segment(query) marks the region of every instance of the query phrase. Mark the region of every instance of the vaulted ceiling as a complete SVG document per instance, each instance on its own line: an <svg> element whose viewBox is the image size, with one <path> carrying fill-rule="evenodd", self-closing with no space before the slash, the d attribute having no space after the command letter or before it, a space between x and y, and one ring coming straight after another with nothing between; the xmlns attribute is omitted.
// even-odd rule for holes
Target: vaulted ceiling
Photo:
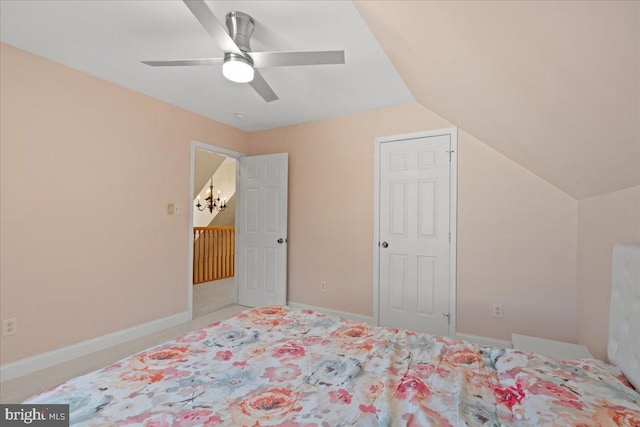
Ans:
<svg viewBox="0 0 640 427"><path fill-rule="evenodd" d="M425 106L574 197L579 199L640 184L640 2L592 1L471 2L437 1L357 1L356 5L372 31L418 101Z"/></svg>
<svg viewBox="0 0 640 427"><path fill-rule="evenodd" d="M256 20L254 50L306 50L345 49L346 66L292 67L262 70L265 77L282 99L266 105L250 88L226 81L218 70L207 67L184 67L180 69L153 69L139 63L141 59L218 56L222 54L181 1L29 1L0 1L1 36L2 41L247 131L269 128L417 101L577 199L588 197L640 184L640 1L529 1L398 1L368 0L352 2L310 1L210 1L206 2L221 21L227 11L236 9L251 13ZM241 121L234 113L242 111L249 117Z"/></svg>

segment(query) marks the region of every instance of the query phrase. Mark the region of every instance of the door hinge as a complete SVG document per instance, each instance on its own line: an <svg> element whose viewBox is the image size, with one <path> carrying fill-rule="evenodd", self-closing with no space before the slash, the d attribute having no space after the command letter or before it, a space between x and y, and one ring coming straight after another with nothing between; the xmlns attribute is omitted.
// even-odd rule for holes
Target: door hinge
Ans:
<svg viewBox="0 0 640 427"><path fill-rule="evenodd" d="M449 313L443 313L443 316L447 317L448 326L449 324L450 326L451 314Z"/></svg>
<svg viewBox="0 0 640 427"><path fill-rule="evenodd" d="M452 159L452 154L456 151L452 150L447 150L447 151L449 154L449 160L451 163Z"/></svg>

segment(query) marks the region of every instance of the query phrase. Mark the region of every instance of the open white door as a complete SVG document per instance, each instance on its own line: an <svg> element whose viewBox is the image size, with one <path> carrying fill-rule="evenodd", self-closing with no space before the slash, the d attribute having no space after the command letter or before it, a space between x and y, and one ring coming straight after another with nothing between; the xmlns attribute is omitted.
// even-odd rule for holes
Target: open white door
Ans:
<svg viewBox="0 0 640 427"><path fill-rule="evenodd" d="M238 300L240 305L254 307L268 305L286 305L287 231L288 167L288 153L243 157L239 159L238 186L238 220L236 226L236 271L238 283Z"/></svg>

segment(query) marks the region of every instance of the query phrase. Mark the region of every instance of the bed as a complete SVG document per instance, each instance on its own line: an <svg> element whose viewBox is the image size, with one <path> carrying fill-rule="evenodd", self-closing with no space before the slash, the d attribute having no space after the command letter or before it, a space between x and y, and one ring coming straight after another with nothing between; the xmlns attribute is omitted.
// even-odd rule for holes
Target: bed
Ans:
<svg viewBox="0 0 640 427"><path fill-rule="evenodd" d="M640 426L640 397L623 373L638 382L637 357L638 334L629 336L640 324L630 325L630 320L637 319L639 311L616 310L623 325L616 329L609 351L613 361L620 361L622 368L593 359L565 361L515 350L486 347L459 340L358 323L308 310L275 306L251 309L120 361L101 370L76 378L29 399L24 403L66 403L70 405L71 424L93 426L279 426L283 427L386 426L509 426ZM640 260L640 248L635 254L620 262L628 269L619 276L617 291L625 304L634 296L634 304L639 304L638 271L633 271L634 255Z"/></svg>

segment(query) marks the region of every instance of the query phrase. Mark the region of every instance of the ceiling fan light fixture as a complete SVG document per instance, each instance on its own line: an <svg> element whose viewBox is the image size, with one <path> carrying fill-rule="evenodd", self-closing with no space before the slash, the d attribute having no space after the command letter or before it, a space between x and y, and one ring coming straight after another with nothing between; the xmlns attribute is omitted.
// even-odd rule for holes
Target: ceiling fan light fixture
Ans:
<svg viewBox="0 0 640 427"><path fill-rule="evenodd" d="M254 77L254 71L253 64L246 58L238 55L226 54L223 67L223 75L229 80L240 83L247 83L252 81Z"/></svg>
<svg viewBox="0 0 640 427"><path fill-rule="evenodd" d="M226 17L226 30L203 0L183 0L184 3L224 53L224 58L204 58L152 61L141 61L150 66L181 66L218 65L222 64L223 74L228 80L240 83L250 83L253 90L267 102L277 101L278 97L259 71L260 68L333 64L345 64L345 58L344 51L294 51L254 52L249 45L255 24L250 15L237 11L229 12Z"/></svg>

